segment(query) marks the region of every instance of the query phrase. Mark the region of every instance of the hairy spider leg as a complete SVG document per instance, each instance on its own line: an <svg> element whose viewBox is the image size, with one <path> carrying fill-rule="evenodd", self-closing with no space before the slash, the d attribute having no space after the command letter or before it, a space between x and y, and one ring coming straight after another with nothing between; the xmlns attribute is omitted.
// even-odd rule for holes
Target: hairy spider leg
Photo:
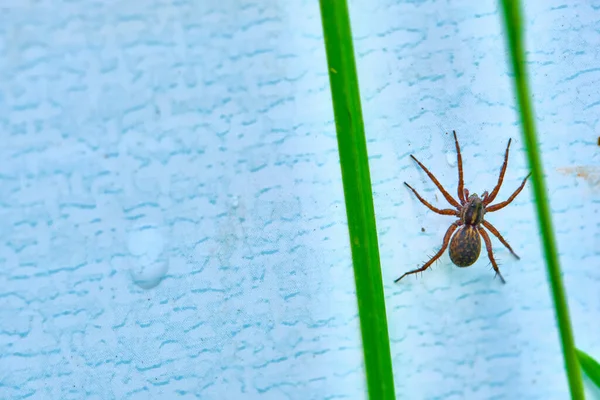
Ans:
<svg viewBox="0 0 600 400"><path fill-rule="evenodd" d="M460 204L446 191L440 183L430 171L420 162L412 155L411 156L411 157L420 166L432 181L442 193L443 195L449 203L458 209L459 207L460 209Z"/></svg>
<svg viewBox="0 0 600 400"><path fill-rule="evenodd" d="M458 211L457 210L447 209L439 209L433 206L421 197L415 189L411 187L408 183L404 182L404 183L416 196L422 204L423 204L431 210L436 213L443 215L452 215L456 216L458 215Z"/></svg>
<svg viewBox="0 0 600 400"><path fill-rule="evenodd" d="M450 225L444 237L443 243L441 249L426 263L422 267L405 273L394 281L396 283L406 276L412 274L416 274L416 273L424 271L432 265L443 253L446 249L449 243L450 239L452 235L459 226L463 224L462 221L459 220Z"/></svg>
<svg viewBox="0 0 600 400"><path fill-rule="evenodd" d="M493 253L491 240L489 236L482 226L479 226L478 229L479 232L483 238L486 245L486 247L489 259L491 261L493 269L494 269L496 273L499 277L501 279L502 283L506 283L502 275L501 274L497 264L493 256Z"/></svg>
<svg viewBox="0 0 600 400"><path fill-rule="evenodd" d="M486 228L507 248L517 259L521 258L516 254L508 243L502 236L496 228L489 222L485 220L484 220L482 224Z"/></svg>
<svg viewBox="0 0 600 400"><path fill-rule="evenodd" d="M520 186L517 189L506 201L495 204L488 207L486 207L486 212L493 212L501 209L511 203L522 190L523 189L528 178L530 177L531 173L529 173L524 179Z"/></svg>
<svg viewBox="0 0 600 400"><path fill-rule="evenodd" d="M483 201L484 205L488 205L494 200L498 193L501 187L506 170L508 161L509 154L509 150L512 139L509 139L508 144L506 149L503 163L498 180L497 184L489 195L490 196L484 196Z"/></svg>
<svg viewBox="0 0 600 400"><path fill-rule="evenodd" d="M464 186L463 171L462 164L462 160L460 148L455 130L453 132L457 154L458 176L459 177L458 182L458 186L457 190L458 194L458 198L461 204L465 204L467 197L465 199Z"/></svg>

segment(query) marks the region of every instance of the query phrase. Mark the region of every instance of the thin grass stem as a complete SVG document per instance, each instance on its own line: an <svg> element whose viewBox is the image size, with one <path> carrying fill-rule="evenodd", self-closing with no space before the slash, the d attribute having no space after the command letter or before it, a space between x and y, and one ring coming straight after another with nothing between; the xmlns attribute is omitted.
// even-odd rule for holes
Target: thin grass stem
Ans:
<svg viewBox="0 0 600 400"><path fill-rule="evenodd" d="M393 400L395 397L390 350L379 253L370 175L353 44L347 2L343 0L321 0L320 4L335 121L352 255L360 321L368 392L371 400Z"/></svg>

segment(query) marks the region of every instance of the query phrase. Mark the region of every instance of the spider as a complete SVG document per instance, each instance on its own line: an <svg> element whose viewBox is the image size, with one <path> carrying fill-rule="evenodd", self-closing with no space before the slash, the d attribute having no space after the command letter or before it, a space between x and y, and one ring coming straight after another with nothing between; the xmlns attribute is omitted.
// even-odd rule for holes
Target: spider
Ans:
<svg viewBox="0 0 600 400"><path fill-rule="evenodd" d="M458 174L458 201L451 196L428 169L411 154L412 159L419 165L442 193L446 199L455 209L439 209L433 206L421 197L408 183L404 182L407 187L413 192L420 202L437 214L454 216L459 218L446 231L441 249L427 262L420 268L405 273L394 281L397 282L408 275L424 271L432 265L443 253L449 245L449 253L451 261L459 267L468 267L475 263L479 257L481 250L481 236L485 243L489 259L496 274L504 284L505 283L493 255L491 240L485 229L492 233L516 258L521 259L493 225L483 218L486 213L500 210L512 202L524 187L531 173L526 176L521 184L509 198L505 201L490 205L497 195L502 184L507 165L511 140L509 139L498 181L491 193L485 191L481 198L475 193L471 194L464 186L461 154L456 132L453 131L457 154Z"/></svg>

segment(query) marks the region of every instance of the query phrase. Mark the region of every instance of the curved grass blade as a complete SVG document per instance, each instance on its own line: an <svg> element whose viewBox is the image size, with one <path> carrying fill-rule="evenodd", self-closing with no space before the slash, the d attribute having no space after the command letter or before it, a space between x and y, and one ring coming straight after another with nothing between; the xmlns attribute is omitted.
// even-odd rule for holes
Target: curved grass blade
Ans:
<svg viewBox="0 0 600 400"><path fill-rule="evenodd" d="M388 332L373 202L369 167L352 38L347 4L345 0L321 0L320 4L336 128L352 255L360 321L368 392L371 400L391 400L395 398Z"/></svg>
<svg viewBox="0 0 600 400"><path fill-rule="evenodd" d="M582 368L586 374L595 385L600 389L600 364L586 353L576 348L576 351L580 364Z"/></svg>
<svg viewBox="0 0 600 400"><path fill-rule="evenodd" d="M518 0L502 0L503 12L511 63L514 75L514 84L518 100L524 141L526 146L529 163L532 174L532 180L538 219L541 230L542 242L560 336L570 391L572 399L584 399L584 392L581 373L576 355L574 342L567 301L562 280L552 225L549 205L546 195L546 189L536 135L534 119L528 86L523 39L523 24Z"/></svg>

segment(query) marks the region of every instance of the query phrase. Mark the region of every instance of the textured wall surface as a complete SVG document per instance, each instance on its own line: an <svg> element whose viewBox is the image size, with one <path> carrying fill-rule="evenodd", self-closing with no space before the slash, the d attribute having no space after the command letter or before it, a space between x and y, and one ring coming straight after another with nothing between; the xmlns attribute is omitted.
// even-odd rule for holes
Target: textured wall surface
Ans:
<svg viewBox="0 0 600 400"><path fill-rule="evenodd" d="M0 376L0 398L21 399L306 399L365 398L364 372L343 199L318 4L312 1L207 1L203 2L63 1L14 2L0 4ZM455 152L448 132L456 128L462 145L467 187L477 193L494 186L508 137L514 138L508 172L499 199L508 196L527 172L507 69L499 12L494 2L450 4L440 1L382 1L350 2L372 170L397 391L411 399L565 399L567 390L529 185L511 206L489 217L522 258L518 262L493 238L507 286L494 279L484 255L471 269L452 268L447 255L423 276L392 284L398 275L421 264L439 245L451 219L428 212L402 185L407 180L437 207L445 202L408 156L415 153L454 195L456 188ZM597 148L600 70L597 66L600 7L555 0L527 8L532 82L550 196L577 341L581 348L600 358L599 231L600 181Z"/></svg>
<svg viewBox="0 0 600 400"><path fill-rule="evenodd" d="M433 268L417 278L410 276L397 285L391 282L403 272L419 267L438 249L452 218L431 213L402 184L406 180L439 209L449 205L409 155L415 154L454 196L457 182L456 157L451 131L456 128L462 145L466 187L479 194L495 186L508 139L513 138L508 168L498 200L505 200L528 173L513 91L507 70L507 58L497 5L493 2L451 2L354 2L353 14L359 70L369 144L389 320L398 393L410 393L409 399L566 399L568 394L533 202L530 184L509 207L487 216L522 258L518 262L495 238L491 239L507 285L498 282L485 255L471 268L460 269L451 265L447 252ZM600 36L600 8L583 1L540 1L526 8L531 79L538 130L562 266L578 346L600 358L600 176L599 137L600 78L598 40Z"/></svg>
<svg viewBox="0 0 600 400"><path fill-rule="evenodd" d="M0 22L2 56L0 114L2 140L0 174L2 228L0 291L0 398L70 399L184 399L295 398L314 399L353 396L364 391L362 357L332 113L317 4L259 2L159 3L109 2L53 2L9 9Z"/></svg>

